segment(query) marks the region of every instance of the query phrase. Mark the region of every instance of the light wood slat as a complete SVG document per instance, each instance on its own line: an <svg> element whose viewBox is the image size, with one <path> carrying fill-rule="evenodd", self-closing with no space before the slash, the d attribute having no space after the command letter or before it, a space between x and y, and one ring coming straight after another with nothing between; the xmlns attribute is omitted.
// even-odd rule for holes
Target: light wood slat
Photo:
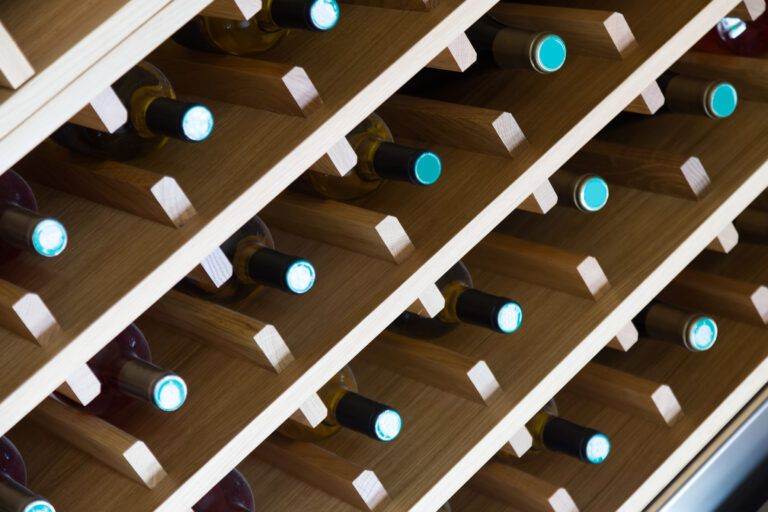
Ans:
<svg viewBox="0 0 768 512"><path fill-rule="evenodd" d="M418 296L416 300L407 308L408 311L425 317L434 318L438 313L444 309L445 305L445 298L439 289L434 283L426 287Z"/></svg>
<svg viewBox="0 0 768 512"><path fill-rule="evenodd" d="M595 300L610 288L610 284L598 261L594 257L564 250L499 233L491 233L483 240L464 258L471 267L477 266L497 273L582 297Z"/></svg>
<svg viewBox="0 0 768 512"><path fill-rule="evenodd" d="M437 0L340 0L344 3L365 6L410 11L428 11L434 8L437 4Z"/></svg>
<svg viewBox="0 0 768 512"><path fill-rule="evenodd" d="M500 451L508 455L519 458L523 457L532 447L533 443L533 438L529 431L526 427L522 427L512 436L508 442L504 444Z"/></svg>
<svg viewBox="0 0 768 512"><path fill-rule="evenodd" d="M58 387L56 391L71 400L82 405L87 405L101 393L101 383L86 363L71 373L62 385Z"/></svg>
<svg viewBox="0 0 768 512"><path fill-rule="evenodd" d="M570 50L600 57L621 58L638 46L632 31L621 13L597 10L504 3L493 8L492 13L493 17L507 26L532 31L551 31L563 37Z"/></svg>
<svg viewBox="0 0 768 512"><path fill-rule="evenodd" d="M758 325L765 325L768 321L768 288L761 285L688 269L682 272L658 295L661 300L677 306L694 309L710 314L719 315Z"/></svg>
<svg viewBox="0 0 768 512"><path fill-rule="evenodd" d="M339 141L329 148L327 152L318 160L310 166L310 170L321 173L341 177L346 175L354 168L357 163L358 159L357 155L351 146L346 137L342 137Z"/></svg>
<svg viewBox="0 0 768 512"><path fill-rule="evenodd" d="M733 223L728 223L724 229L719 233L707 247L708 250L724 254L728 253L738 244L739 238L739 233Z"/></svg>
<svg viewBox="0 0 768 512"><path fill-rule="evenodd" d="M68 121L75 124L96 130L109 133L113 133L127 122L128 118L128 114L127 110L111 87L109 87L96 96L82 109Z"/></svg>
<svg viewBox="0 0 768 512"><path fill-rule="evenodd" d="M684 154L679 154L661 150L651 150L599 140L594 140L589 143L569 161L568 168L584 172L597 173L608 182L658 193L668 194L686 199L697 200L705 195L711 183L706 170L698 157Z"/></svg>
<svg viewBox="0 0 768 512"><path fill-rule="evenodd" d="M518 209L532 213L541 214L545 214L557 204L558 197L554 188L549 180L546 180L534 190L532 194L525 199L518 207Z"/></svg>
<svg viewBox="0 0 768 512"><path fill-rule="evenodd" d="M630 321L610 340L606 346L608 348L623 352L627 352L639 339L639 334L637 329L631 321Z"/></svg>
<svg viewBox="0 0 768 512"><path fill-rule="evenodd" d="M294 421L313 428L320 424L328 415L328 411L326 406L317 393L313 393L307 397L301 405L290 417Z"/></svg>
<svg viewBox="0 0 768 512"><path fill-rule="evenodd" d="M32 293L0 278L0 327L12 332L19 336L43 347L49 346L57 338L61 336L62 332L57 321L39 295Z"/></svg>
<svg viewBox="0 0 768 512"><path fill-rule="evenodd" d="M191 280L199 287L203 289L212 290L220 287L233 276L234 270L232 264L228 258L220 248L216 248L186 275L186 278Z"/></svg>
<svg viewBox="0 0 768 512"><path fill-rule="evenodd" d="M744 20L755 20L763 14L766 10L766 4L765 0L745 0L740 3L737 6L728 16L738 17Z"/></svg>
<svg viewBox="0 0 768 512"><path fill-rule="evenodd" d="M500 388L498 382L485 361L477 361L429 342L416 340L390 333L385 331L358 356L370 364L382 366L392 371L469 400L486 404Z"/></svg>
<svg viewBox="0 0 768 512"><path fill-rule="evenodd" d="M525 137L511 113L431 100L412 96L394 95L378 111L384 119L396 138L403 138L501 156L508 156L525 141Z"/></svg>
<svg viewBox="0 0 768 512"><path fill-rule="evenodd" d="M655 382L596 363L588 363L563 389L567 392L578 394L586 399L600 402L610 407L671 426L680 418L683 412L681 406L672 390L668 385Z"/></svg>
<svg viewBox="0 0 768 512"><path fill-rule="evenodd" d="M0 24L0 87L15 89L19 87L34 74L34 70L22 51L1 21Z"/></svg>
<svg viewBox="0 0 768 512"><path fill-rule="evenodd" d="M142 484L151 489L166 477L166 473L157 459L143 442L103 420L86 412L81 412L52 398L48 398L29 414L30 420L53 435L57 436L127 477Z"/></svg>
<svg viewBox="0 0 768 512"><path fill-rule="evenodd" d="M431 61L425 67L457 72L462 72L469 68L477 59L477 53L466 35L462 33Z"/></svg>
<svg viewBox="0 0 768 512"><path fill-rule="evenodd" d="M149 317L183 331L200 341L237 357L243 357L267 370L279 373L294 360L293 355L274 326L260 321L223 306L176 291L172 290L147 311Z"/></svg>
<svg viewBox="0 0 768 512"><path fill-rule="evenodd" d="M201 14L205 16L236 20L248 20L262 9L262 0L212 0L214 1L204 8Z"/></svg>
<svg viewBox="0 0 768 512"><path fill-rule="evenodd" d="M376 510L387 498L387 492L372 471L365 469L313 444L291 441L279 436L274 436L261 444L254 453L263 460L287 473L316 487L341 500L362 510Z"/></svg>
<svg viewBox="0 0 768 512"><path fill-rule="evenodd" d="M491 461L477 472L468 484L475 490L514 507L519 510L527 512L575 512L579 510L566 489L559 487L526 472L499 462Z"/></svg>
<svg viewBox="0 0 768 512"><path fill-rule="evenodd" d="M665 103L665 98L657 82L653 81L650 85L625 108L625 111L640 114L651 115L657 112Z"/></svg>
<svg viewBox="0 0 768 512"><path fill-rule="evenodd" d="M24 177L52 188L96 202L172 227L181 227L196 215L196 211L187 196L173 177L165 176L124 163L110 161L98 162L83 158L75 158L62 149L49 142L18 164L17 169Z"/></svg>
<svg viewBox="0 0 768 512"><path fill-rule="evenodd" d="M291 116L308 117L322 105L322 100L317 90L303 68L293 65L227 55L219 55L192 51L171 42L156 50L150 57L150 61L162 69L179 92Z"/></svg>
<svg viewBox="0 0 768 512"><path fill-rule="evenodd" d="M396 263L403 263L415 250L410 239L397 218L341 202L316 198L307 195L295 193L286 193L272 201L260 215L268 224L306 238L312 239Z"/></svg>

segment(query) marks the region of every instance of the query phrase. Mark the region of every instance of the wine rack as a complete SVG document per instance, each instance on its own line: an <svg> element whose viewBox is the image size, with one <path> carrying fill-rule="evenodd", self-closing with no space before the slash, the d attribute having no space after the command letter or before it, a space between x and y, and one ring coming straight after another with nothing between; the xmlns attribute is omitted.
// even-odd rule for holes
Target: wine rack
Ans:
<svg viewBox="0 0 768 512"><path fill-rule="evenodd" d="M13 79L0 60L0 163L30 179L44 213L54 213L70 228L71 248L43 268L25 257L0 272L12 298L31 297L50 320L44 330L28 318L0 319L7 354L0 364L0 427L23 451L35 489L65 511L89 503L93 510L187 510L236 465L250 481L258 502L271 510L435 510L451 496L456 510L517 510L478 491L472 479L498 450L527 451L526 422L564 387L563 411L573 420L600 420L621 453L598 469L582 472L552 455L524 462L521 488L538 475L549 475L533 487L583 509L636 509L645 506L765 383L760 329L741 318L722 319L722 338L712 353L692 354L639 342L630 320L655 296L673 291L685 268L761 283L762 248L738 244L738 216L768 185L768 150L760 146L766 116L765 65L752 59L685 53L721 18L735 8L744 16L760 16L762 2L577 0L537 2L536 7L480 0L431 2L344 2L342 23L328 34L293 34L258 59L210 58L163 42L200 11L238 21L259 10L258 2L227 0L87 3L0 3L0 46L17 51ZM67 120L110 131L126 119L109 85L144 57L162 65L182 98L206 101L216 115L216 131L204 145L170 143L159 152L125 163L85 164L44 139ZM47 395L64 383L89 388L83 364L134 319L153 342L153 360L182 374L192 390L188 403L171 417L128 408L109 424L59 408ZM306 169L341 175L355 164L346 133L375 110L387 122L396 140L438 149L446 172L438 183L426 189L390 182L355 204L310 199L287 189ZM272 290L226 309L170 289L187 274L222 282L229 277L215 248L257 212L270 224L279 249L310 258L320 274L314 290L299 300ZM381 332L405 309L434 316L444 305L434 282L461 258L481 289L514 297L526 309L524 328L510 338L464 325L435 344ZM407 427L397 441L386 446L345 431L326 441L300 446L269 436L289 417L313 424L326 416L315 392L350 361L362 390L401 411ZM467 74L477 56L464 31L490 10L507 26L556 31L569 41L568 63L552 77L514 71ZM737 113L721 121L676 113L653 116L664 100L655 79L669 68L706 79L720 72L743 92ZM595 364L608 365L650 395L641 403L588 401L572 390ZM568 172L594 170L612 185L610 204L592 215L576 214L555 191ZM429 97L416 97L427 68L453 71ZM58 12L90 12L89 21L62 37ZM623 111L649 115L628 124L610 122ZM615 173L616 164L653 171ZM35 23L58 23L41 36ZM111 489L105 494L88 483L94 480ZM60 174L40 172L57 164Z"/></svg>

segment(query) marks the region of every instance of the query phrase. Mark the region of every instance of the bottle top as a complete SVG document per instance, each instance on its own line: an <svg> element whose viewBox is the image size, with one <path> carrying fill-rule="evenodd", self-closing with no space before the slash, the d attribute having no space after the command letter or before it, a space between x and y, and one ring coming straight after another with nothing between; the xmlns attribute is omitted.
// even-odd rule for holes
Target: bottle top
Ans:
<svg viewBox="0 0 768 512"><path fill-rule="evenodd" d="M157 381L154 386L153 393L153 401L155 406L162 411L167 412L172 412L180 409L186 400L188 391L186 383L180 376L170 373Z"/></svg>
<svg viewBox="0 0 768 512"><path fill-rule="evenodd" d="M319 31L326 31L330 30L336 26L340 18L340 8L336 0L315 0L311 2L309 10L309 18L314 28Z"/></svg>
<svg viewBox="0 0 768 512"><path fill-rule="evenodd" d="M498 330L504 333L509 334L514 332L519 329L523 321L523 310L520 304L512 300L508 300L498 309L496 323Z"/></svg>
<svg viewBox="0 0 768 512"><path fill-rule="evenodd" d="M456 303L456 314L461 321L487 327L503 334L512 334L521 327L523 320L523 307L515 301L504 297L491 294L472 288L466 288L460 294Z"/></svg>
<svg viewBox="0 0 768 512"><path fill-rule="evenodd" d="M184 114L182 118L182 131L186 139L195 142L200 142L208 138L212 132L214 127L214 117L211 111L207 106L200 104L192 104Z"/></svg>
<svg viewBox="0 0 768 512"><path fill-rule="evenodd" d="M53 506L45 500L39 499L28 504L24 507L23 512L56 512Z"/></svg>
<svg viewBox="0 0 768 512"><path fill-rule="evenodd" d="M567 48L563 39L559 35L548 33L544 33L538 35L535 39L531 51L532 61L536 70L542 73L552 73L557 71L563 67L567 58Z"/></svg>
<svg viewBox="0 0 768 512"><path fill-rule="evenodd" d="M212 133L214 126L214 115L208 107L199 103L190 103L164 97L158 97L149 104L146 111L146 124L153 132L177 138L186 142L198 143L207 139Z"/></svg>
<svg viewBox="0 0 768 512"><path fill-rule="evenodd" d="M708 88L705 100L705 109L708 115L716 119L722 119L731 116L735 111L738 105L738 93L735 87L731 84L727 82L716 82Z"/></svg>
<svg viewBox="0 0 768 512"><path fill-rule="evenodd" d="M345 427L356 431L383 442L388 442L396 439L402 430L403 422L398 411L384 404L379 403L357 393L348 390L337 403L334 414L339 424Z"/></svg>
<svg viewBox="0 0 768 512"><path fill-rule="evenodd" d="M289 265L285 273L285 284L290 291L296 294L303 294L309 291L314 285L316 278L316 272L312 263L304 259L298 259Z"/></svg>
<svg viewBox="0 0 768 512"><path fill-rule="evenodd" d="M433 152L389 142L380 142L373 157L373 167L376 173L383 177L411 183L415 185L428 186L433 185L440 178L442 171L442 162L438 155Z"/></svg>
<svg viewBox="0 0 768 512"><path fill-rule="evenodd" d="M586 441L584 449L584 457L586 461L592 464L601 464L608 456L611 449L611 444L609 439L604 433L596 432Z"/></svg>
<svg viewBox="0 0 768 512"><path fill-rule="evenodd" d="M337 0L273 0L270 11L271 17L278 26L286 28L295 28L313 31L329 31L337 25L341 14Z"/></svg>
<svg viewBox="0 0 768 512"><path fill-rule="evenodd" d="M31 237L32 245L37 254L47 257L54 257L59 255L63 252L67 245L68 237L66 229L58 220L51 218L45 218L40 220L35 226L32 232Z"/></svg>
<svg viewBox="0 0 768 512"><path fill-rule="evenodd" d="M692 351L705 351L710 349L715 344L718 333L718 329L716 321L711 317L703 315L696 315L690 320L686 326L684 339L686 347Z"/></svg>
<svg viewBox="0 0 768 512"><path fill-rule="evenodd" d="M595 212L601 210L607 203L609 196L609 188L607 182L602 178L596 175L585 175L580 178L574 190L574 200L576 205L580 210L588 212Z"/></svg>

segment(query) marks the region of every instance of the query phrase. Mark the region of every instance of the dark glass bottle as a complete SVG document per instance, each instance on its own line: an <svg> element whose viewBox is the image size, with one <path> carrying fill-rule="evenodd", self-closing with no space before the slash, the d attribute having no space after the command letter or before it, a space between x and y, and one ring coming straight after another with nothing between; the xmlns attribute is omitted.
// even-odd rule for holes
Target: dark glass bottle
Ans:
<svg viewBox="0 0 768 512"><path fill-rule="evenodd" d="M158 68L146 62L141 62L113 84L114 90L129 112L128 122L112 134L68 123L59 128L52 136L54 140L63 146L75 151L102 159L126 160L148 154L162 147L170 137L189 143L203 142L213 132L214 118L209 108L201 103L191 103L178 100L169 81Z"/></svg>
<svg viewBox="0 0 768 512"><path fill-rule="evenodd" d="M20 453L12 442L6 437L1 437L0 442L0 511L19 512L55 512L54 507L47 501L27 488L27 472L25 463Z"/></svg>
<svg viewBox="0 0 768 512"><path fill-rule="evenodd" d="M402 313L387 329L416 338L430 339L442 336L454 329L462 322L481 326L503 334L510 334L518 330L522 324L523 316L522 307L515 301L474 289L470 273L462 262L458 262L443 276L436 283L445 298L445 308L434 318L426 318L407 311Z"/></svg>
<svg viewBox="0 0 768 512"><path fill-rule="evenodd" d="M267 226L258 216L254 216L241 228L222 244L221 248L233 264L233 276L218 289L208 289L196 288L196 290L216 300L225 302L240 300L252 294L262 286L267 286L297 295L306 293L314 286L316 275L315 267L306 259L285 254L276 250L273 238Z"/></svg>
<svg viewBox="0 0 768 512"><path fill-rule="evenodd" d="M665 108L670 111L687 114L705 115L713 119L722 119L731 116L735 111L738 105L738 93L735 87L728 82L691 77L671 72L666 72L658 79L658 83L665 96Z"/></svg>
<svg viewBox="0 0 768 512"><path fill-rule="evenodd" d="M478 62L482 65L491 66L506 69L528 69L544 74L556 72L564 66L567 56L567 49L564 40L558 35L546 32L540 32L536 33L507 27L491 18L481 18L465 32L478 53Z"/></svg>
<svg viewBox="0 0 768 512"><path fill-rule="evenodd" d="M402 419L398 411L386 405L374 401L358 393L358 387L351 369L348 365L319 390L318 394L328 409L328 415L315 429L288 419L277 431L292 439L304 441L315 441L327 438L338 432L342 427L358 432L378 441L389 442L395 439L402 430Z"/></svg>
<svg viewBox="0 0 768 512"><path fill-rule="evenodd" d="M549 179L557 193L559 204L574 207L583 212L597 212L605 207L609 198L609 186L603 178L594 174L574 174L560 169Z"/></svg>
<svg viewBox="0 0 768 512"><path fill-rule="evenodd" d="M348 138L358 157L358 164L344 177L336 177L314 172L308 172L304 174L300 183L300 188L311 193L337 200L349 200L362 197L376 190L384 180L398 180L420 186L428 186L434 184L440 177L442 170L441 160L435 153L394 143L391 132L383 120L377 114L372 114L348 134Z"/></svg>
<svg viewBox="0 0 768 512"><path fill-rule="evenodd" d="M645 337L679 344L691 351L697 352L709 350L715 344L718 333L718 327L716 321L711 317L677 308L655 301L653 301L635 317L634 322L640 334Z"/></svg>
<svg viewBox="0 0 768 512"><path fill-rule="evenodd" d="M533 449L559 452L590 464L601 464L608 456L612 445L607 435L597 430L579 425L558 416L557 408L553 400L546 407L540 411L528 422L527 426L533 438Z"/></svg>
<svg viewBox="0 0 768 512"><path fill-rule="evenodd" d="M45 257L55 257L62 253L66 247L68 238L66 229L58 220L40 215L35 197L30 187L22 177L10 169L0 176L0 264L8 262L18 256L23 250Z"/></svg>
<svg viewBox="0 0 768 512"><path fill-rule="evenodd" d="M194 512L256 512L255 502L250 485L241 473L236 468L229 473L219 482L202 498L192 507Z"/></svg>
<svg viewBox="0 0 768 512"><path fill-rule="evenodd" d="M726 53L752 57L764 56L768 51L768 16L762 15L757 20L749 21L736 17L729 16L721 19L713 29L695 46L696 50L714 53Z"/></svg>
<svg viewBox="0 0 768 512"><path fill-rule="evenodd" d="M153 364L148 343L143 334L135 324L131 324L92 358L87 364L99 379L102 385L101 393L87 405L81 407L98 416L110 416L128 404L133 399L138 399L149 403L159 410L165 412L172 412L179 409L184 403L187 397L187 387L185 381L173 372L163 369ZM59 397L70 403L65 397Z"/></svg>
<svg viewBox="0 0 768 512"><path fill-rule="evenodd" d="M311 31L328 31L335 27L340 17L340 8L336 0L265 0L260 11L251 20L239 21L201 16L197 16L174 34L173 39L178 43L194 50L243 56L254 55L265 51L275 46L283 39L290 28Z"/></svg>

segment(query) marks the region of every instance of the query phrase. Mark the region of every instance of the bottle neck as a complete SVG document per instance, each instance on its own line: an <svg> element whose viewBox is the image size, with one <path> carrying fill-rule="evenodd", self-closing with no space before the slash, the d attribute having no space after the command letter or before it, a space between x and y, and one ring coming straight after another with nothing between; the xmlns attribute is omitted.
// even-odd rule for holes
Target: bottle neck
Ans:
<svg viewBox="0 0 768 512"><path fill-rule="evenodd" d="M399 434L402 428L402 418L396 410L386 405L374 401L352 391L346 391L335 404L330 412L339 425L365 435L378 441L387 442L394 440Z"/></svg>
<svg viewBox="0 0 768 512"><path fill-rule="evenodd" d="M139 107L144 116L140 125L144 125L151 134L166 136L190 143L198 143L207 139L213 131L214 119L212 112L208 107L200 103L185 102L162 96L147 97L146 104Z"/></svg>
<svg viewBox="0 0 768 512"><path fill-rule="evenodd" d="M536 33L507 27L493 20L485 19L480 21L470 28L467 34L477 51L480 59L503 69L524 69L531 70L544 74L552 73L561 69L566 60L567 52L563 39L555 34L544 32Z"/></svg>
<svg viewBox="0 0 768 512"><path fill-rule="evenodd" d="M500 333L509 334L518 330L522 323L523 314L522 307L516 302L506 298L494 295L472 288L467 287L458 282L454 282L443 288L446 301L446 305L441 315L441 319L454 322L459 321L487 328Z"/></svg>
<svg viewBox="0 0 768 512"><path fill-rule="evenodd" d="M738 104L738 93L735 87L727 82L709 80L681 75L669 72L661 76L658 80L659 85L664 93L666 110L679 113L699 115L705 115L713 119L720 119L728 117L734 113Z"/></svg>
<svg viewBox="0 0 768 512"><path fill-rule="evenodd" d="M376 140L370 143L370 148L362 158L370 158L367 168L378 177L386 179L405 182L420 186L428 186L433 184L439 179L442 169L442 162L435 153L390 142Z"/></svg>
<svg viewBox="0 0 768 512"><path fill-rule="evenodd" d="M275 28L297 29L311 31L328 31L335 27L340 17L340 9L336 0L272 0L265 6L268 13L268 19Z"/></svg>
<svg viewBox="0 0 768 512"><path fill-rule="evenodd" d="M0 474L0 510L4 510L16 512L56 512L50 503L28 489L24 486L4 474Z"/></svg>
<svg viewBox="0 0 768 512"><path fill-rule="evenodd" d="M15 204L9 203L0 207L0 238L7 244L19 249L25 250L46 257L58 256L65 249L67 242L67 233L62 224L54 219L45 217L33 211Z"/></svg>
<svg viewBox="0 0 768 512"><path fill-rule="evenodd" d="M245 284L261 284L294 294L302 294L308 292L314 285L316 274L314 267L310 262L302 258L285 254L245 238L237 247L234 259L234 265L237 278Z"/></svg>
<svg viewBox="0 0 768 512"><path fill-rule="evenodd" d="M112 385L123 393L132 397L149 403L161 411L170 412L177 410L184 404L187 396L187 387L183 379L174 373L163 369L149 362L137 357L128 357L123 363L117 376L110 379Z"/></svg>
<svg viewBox="0 0 768 512"><path fill-rule="evenodd" d="M669 342L681 345L689 350L697 352L707 350L713 346L717 338L718 330L717 323L709 316L693 313L654 301L644 308L634 321L640 335L662 341Z"/></svg>
<svg viewBox="0 0 768 512"><path fill-rule="evenodd" d="M559 417L539 412L544 415L540 425L533 433L536 437L537 446L543 447L549 450L562 453L587 463L594 464L602 463L608 456L610 449L610 442L605 434L593 429L584 427Z"/></svg>

